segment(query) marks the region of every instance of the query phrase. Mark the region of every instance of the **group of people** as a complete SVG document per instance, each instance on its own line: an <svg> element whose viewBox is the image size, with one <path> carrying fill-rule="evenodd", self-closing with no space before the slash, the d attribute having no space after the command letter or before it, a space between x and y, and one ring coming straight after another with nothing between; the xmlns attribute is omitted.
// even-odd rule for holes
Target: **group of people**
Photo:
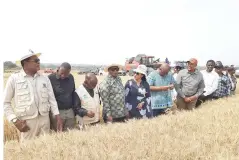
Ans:
<svg viewBox="0 0 239 160"><path fill-rule="evenodd" d="M139 65L134 71L134 77L123 84L121 79L118 75L118 71L121 69L121 65L113 64L107 67L108 75L99 85L97 77L92 72L85 75L84 83L76 88L74 78L71 73L71 65L66 62L62 63L56 72L46 76L39 73L40 67L40 53L34 53L32 52L20 60L23 69L18 73L12 74L9 78L6 85L4 93L4 112L8 120L14 124L21 134L21 141L33 138L42 134L51 132L49 130L62 131L66 131L69 129L74 129L77 125L81 128L87 125L95 125L100 123L100 108L103 104L103 111L102 115L105 123L125 122L129 119L136 118L134 119L150 118L165 114L172 109L175 103L179 110L191 110L198 106L203 102L210 100L226 97L230 95L235 94L236 86L235 70L233 66L225 68L220 61L214 62L213 60L209 60L206 65L207 69L202 71L197 70L197 60L193 58L188 61L188 67L184 69L180 66L176 66L172 74L170 64L164 63L156 70L147 75L147 67L144 65ZM14 97L14 110L11 102Z"/></svg>

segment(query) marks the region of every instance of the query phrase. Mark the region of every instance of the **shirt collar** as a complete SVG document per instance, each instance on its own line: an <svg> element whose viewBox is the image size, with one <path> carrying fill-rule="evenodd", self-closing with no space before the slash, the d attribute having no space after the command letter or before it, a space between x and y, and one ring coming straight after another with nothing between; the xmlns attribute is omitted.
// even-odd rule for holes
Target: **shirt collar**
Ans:
<svg viewBox="0 0 239 160"><path fill-rule="evenodd" d="M198 72L198 68L197 70L196 68L194 72L189 72L188 70L186 71L190 74L198 74L199 70Z"/></svg>
<svg viewBox="0 0 239 160"><path fill-rule="evenodd" d="M60 76L56 73L56 79L60 80ZM69 77L64 78L67 79L69 79Z"/></svg>
<svg viewBox="0 0 239 160"><path fill-rule="evenodd" d="M59 81L60 77L56 72L56 79L58 79Z"/></svg>
<svg viewBox="0 0 239 160"><path fill-rule="evenodd" d="M108 78L114 80L120 79L119 78L119 77L118 75L115 79L112 75L108 75Z"/></svg>

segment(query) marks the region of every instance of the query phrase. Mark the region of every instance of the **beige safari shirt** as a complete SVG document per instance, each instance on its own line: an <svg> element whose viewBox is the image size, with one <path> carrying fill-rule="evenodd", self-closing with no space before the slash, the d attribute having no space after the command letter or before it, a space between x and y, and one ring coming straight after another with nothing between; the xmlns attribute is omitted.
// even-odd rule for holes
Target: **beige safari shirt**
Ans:
<svg viewBox="0 0 239 160"><path fill-rule="evenodd" d="M10 121L15 118L18 118L22 120L31 119L37 117L40 113L40 115L45 116L49 115L49 110L55 115L59 114L59 112L57 104L49 78L39 73L35 73L34 77L28 75L22 70L18 73L12 74L9 78L5 87L3 100L4 102L4 111L6 118ZM14 97L14 106L11 102Z"/></svg>

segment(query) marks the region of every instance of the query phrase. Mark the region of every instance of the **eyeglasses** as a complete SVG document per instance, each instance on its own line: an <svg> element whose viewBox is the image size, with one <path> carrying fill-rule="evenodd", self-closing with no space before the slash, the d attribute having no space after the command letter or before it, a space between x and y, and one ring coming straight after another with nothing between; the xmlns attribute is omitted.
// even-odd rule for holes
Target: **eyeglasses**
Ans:
<svg viewBox="0 0 239 160"><path fill-rule="evenodd" d="M39 63L40 61L41 60L37 58L37 59L32 60L28 60L28 62L32 62Z"/></svg>

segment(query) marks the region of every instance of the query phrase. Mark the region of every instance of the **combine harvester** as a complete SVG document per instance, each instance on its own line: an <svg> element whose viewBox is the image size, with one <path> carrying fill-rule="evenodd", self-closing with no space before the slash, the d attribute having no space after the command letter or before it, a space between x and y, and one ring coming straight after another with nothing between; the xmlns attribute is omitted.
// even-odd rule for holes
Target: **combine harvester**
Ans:
<svg viewBox="0 0 239 160"><path fill-rule="evenodd" d="M160 62L160 59L159 58L155 60L154 61L155 57L153 56L148 56L144 54L139 54L135 57L131 57L131 58L126 60L125 65L125 69L127 73L129 76L133 76L134 72L132 71L138 67L138 65L144 64L147 68L147 74L148 74L153 71L157 69L157 68L163 63L165 62ZM165 63L170 63L167 59L167 57Z"/></svg>

